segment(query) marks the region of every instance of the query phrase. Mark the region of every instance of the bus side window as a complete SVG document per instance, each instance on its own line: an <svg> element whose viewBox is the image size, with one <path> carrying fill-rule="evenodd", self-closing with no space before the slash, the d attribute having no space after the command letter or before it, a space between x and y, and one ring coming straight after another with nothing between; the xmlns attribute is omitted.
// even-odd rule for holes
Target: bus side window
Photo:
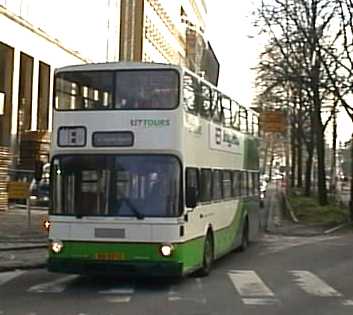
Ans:
<svg viewBox="0 0 353 315"><path fill-rule="evenodd" d="M212 197L214 201L216 201L221 200L223 195L222 192L222 183L221 181L222 179L220 170L213 170L212 175Z"/></svg>
<svg viewBox="0 0 353 315"><path fill-rule="evenodd" d="M260 177L259 173L255 173L255 194L257 195L259 194L260 186Z"/></svg>
<svg viewBox="0 0 353 315"><path fill-rule="evenodd" d="M222 115L222 96L219 92L214 90L212 100L213 98L211 112L213 121L217 122L222 123L223 119Z"/></svg>
<svg viewBox="0 0 353 315"><path fill-rule="evenodd" d="M240 115L239 113L240 121L240 128L241 132L247 133L249 132L248 117L248 112L245 108L241 106L240 109Z"/></svg>
<svg viewBox="0 0 353 315"><path fill-rule="evenodd" d="M201 102L199 111L201 116L207 118L209 118L211 113L211 108L212 100L211 95L211 90L206 84L202 83L201 84Z"/></svg>
<svg viewBox="0 0 353 315"><path fill-rule="evenodd" d="M212 178L211 174L212 174L210 169L201 169L200 180L200 201L203 202L211 201L212 185Z"/></svg>
<svg viewBox="0 0 353 315"><path fill-rule="evenodd" d="M224 199L228 199L232 197L232 175L230 171L223 171L222 178L222 187L224 198Z"/></svg>
<svg viewBox="0 0 353 315"><path fill-rule="evenodd" d="M183 85L183 97L184 107L187 112L192 112L190 113L196 114L198 109L197 108L197 99L196 95L197 91L196 88L196 84L195 81L197 80L190 75L186 73L184 76Z"/></svg>
<svg viewBox="0 0 353 315"><path fill-rule="evenodd" d="M240 171L238 173L239 189L240 196L245 196L245 177L244 172Z"/></svg>
<svg viewBox="0 0 353 315"><path fill-rule="evenodd" d="M240 193L239 184L239 178L238 171L233 171L232 174L232 197L236 197L235 198L239 197Z"/></svg>
<svg viewBox="0 0 353 315"><path fill-rule="evenodd" d="M224 96L222 96L221 104L222 112L221 111L222 115L223 123L225 127L231 127L232 125L232 111L231 107L232 105L231 101L228 97Z"/></svg>
<svg viewBox="0 0 353 315"><path fill-rule="evenodd" d="M197 168L186 168L186 190L191 187L195 188L195 189L197 193L196 193L198 197L197 199L199 200L200 195L199 182L199 172Z"/></svg>
<svg viewBox="0 0 353 315"><path fill-rule="evenodd" d="M257 195L258 191L258 173L252 173L253 181L253 194L256 195Z"/></svg>
<svg viewBox="0 0 353 315"><path fill-rule="evenodd" d="M244 195L247 196L249 195L249 173L245 171L244 174L244 182L245 188L244 186L245 192L244 190Z"/></svg>
<svg viewBox="0 0 353 315"><path fill-rule="evenodd" d="M232 128L237 129L235 130L240 130L240 126L239 115L240 105L236 102L232 100L231 109L231 120Z"/></svg>
<svg viewBox="0 0 353 315"><path fill-rule="evenodd" d="M248 173L248 195L252 196L253 194L253 173Z"/></svg>

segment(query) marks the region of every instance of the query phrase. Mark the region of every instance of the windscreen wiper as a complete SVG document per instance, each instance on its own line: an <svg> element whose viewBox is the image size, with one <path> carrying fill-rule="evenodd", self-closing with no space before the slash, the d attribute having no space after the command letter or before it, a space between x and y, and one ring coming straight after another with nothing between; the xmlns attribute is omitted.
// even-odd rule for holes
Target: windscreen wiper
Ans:
<svg viewBox="0 0 353 315"><path fill-rule="evenodd" d="M126 198L120 198L120 200L125 201L128 206L136 216L137 218L137 219L141 220L144 219L144 215L137 210L136 208L129 199L125 197ZM117 192L119 196L124 196L124 194L118 189L117 188Z"/></svg>
<svg viewBox="0 0 353 315"><path fill-rule="evenodd" d="M136 216L137 218L137 219L141 220L144 219L144 215L137 210L136 208L128 198L122 198L123 202L124 200L128 206Z"/></svg>

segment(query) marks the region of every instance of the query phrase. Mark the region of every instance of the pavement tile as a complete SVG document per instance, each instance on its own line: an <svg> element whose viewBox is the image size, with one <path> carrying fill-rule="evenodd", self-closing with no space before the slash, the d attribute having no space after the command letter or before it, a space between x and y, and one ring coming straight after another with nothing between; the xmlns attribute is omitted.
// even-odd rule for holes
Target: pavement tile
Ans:
<svg viewBox="0 0 353 315"><path fill-rule="evenodd" d="M13 207L5 211L0 213L0 272L17 269L24 269L37 268L45 266L47 258L47 232L42 228L42 223L47 216L47 211L42 209L33 209L29 220L27 210L20 207Z"/></svg>

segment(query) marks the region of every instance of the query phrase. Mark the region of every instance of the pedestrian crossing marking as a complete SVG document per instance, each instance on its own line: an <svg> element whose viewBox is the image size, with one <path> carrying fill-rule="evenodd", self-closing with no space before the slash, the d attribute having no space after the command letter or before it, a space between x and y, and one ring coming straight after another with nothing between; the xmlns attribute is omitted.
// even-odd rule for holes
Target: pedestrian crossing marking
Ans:
<svg viewBox="0 0 353 315"><path fill-rule="evenodd" d="M275 305L279 303L279 300L275 298L243 298L242 300L244 304L249 305Z"/></svg>
<svg viewBox="0 0 353 315"><path fill-rule="evenodd" d="M126 303L130 302L130 301L132 297L130 296L116 296L112 297L107 297L106 300L107 302L114 303Z"/></svg>
<svg viewBox="0 0 353 315"><path fill-rule="evenodd" d="M129 303L134 293L134 288L128 287L121 287L119 288L113 288L105 290L101 290L97 292L100 294L105 295L112 295L105 298L106 301L110 303Z"/></svg>
<svg viewBox="0 0 353 315"><path fill-rule="evenodd" d="M0 273L0 286L4 284L21 275L26 271L15 270L17 271L6 272Z"/></svg>
<svg viewBox="0 0 353 315"><path fill-rule="evenodd" d="M245 271L236 270L228 272L228 274L234 286L239 293L243 297L263 297L274 296L274 294L271 290L260 278L254 271Z"/></svg>
<svg viewBox="0 0 353 315"><path fill-rule="evenodd" d="M66 288L67 283L79 277L76 275L70 275L68 276L57 279L56 280L44 283L33 286L28 289L27 292L34 293L59 293L63 292Z"/></svg>
<svg viewBox="0 0 353 315"><path fill-rule="evenodd" d="M188 285L188 286L193 292L197 291L197 296L183 295L183 293L178 290L175 285L171 285L169 288L168 295L168 301L171 302L176 302L180 301L185 302L192 302L202 304L207 304L207 300L205 296L204 298L203 291L203 286L202 279L200 278L195 278L193 282Z"/></svg>
<svg viewBox="0 0 353 315"><path fill-rule="evenodd" d="M106 295L112 294L112 295L116 294L120 294L124 295L133 294L134 292L134 288L111 288L113 289L103 290L102 290L97 293L102 294L108 294Z"/></svg>
<svg viewBox="0 0 353 315"><path fill-rule="evenodd" d="M330 286L322 280L312 273L308 271L298 270L294 270L289 272L294 278L295 283L299 285L299 287L307 293L315 296L326 297L341 297L342 294Z"/></svg>
<svg viewBox="0 0 353 315"><path fill-rule="evenodd" d="M276 253L290 249L294 247L298 247L323 242L327 242L336 241L342 238L339 236L321 236L301 237L293 236L271 235L264 235L263 241L265 244L265 248L259 252L260 256L265 255Z"/></svg>
<svg viewBox="0 0 353 315"><path fill-rule="evenodd" d="M168 299L171 302L181 301L184 302L193 302L201 304L205 304L207 303L207 299L204 297L197 298L191 297L172 296L169 296Z"/></svg>
<svg viewBox="0 0 353 315"><path fill-rule="evenodd" d="M231 282L235 290L233 294L239 294L241 300L244 305L253 306L280 305L281 302L274 292L254 270L230 270L226 275ZM291 284L299 287L304 292L309 295L317 297L336 297L339 305L346 307L353 307L353 300L346 299L343 294L325 282L312 272L304 270L290 270L286 272L288 273ZM190 302L202 304L207 304L207 300L204 295L203 279L199 278L190 280L186 280L180 285L170 284L167 292L166 290L168 302ZM109 284L106 288L102 287L95 291L103 296L105 301L112 303L130 303L137 290L134 284L125 283L115 285ZM74 275L69 275L54 279L55 280L34 285L28 288L26 292L35 293L61 293L67 289L72 281L80 276ZM27 271L13 271L0 273L0 285L4 284L25 273ZM0 310L1 315L3 311Z"/></svg>

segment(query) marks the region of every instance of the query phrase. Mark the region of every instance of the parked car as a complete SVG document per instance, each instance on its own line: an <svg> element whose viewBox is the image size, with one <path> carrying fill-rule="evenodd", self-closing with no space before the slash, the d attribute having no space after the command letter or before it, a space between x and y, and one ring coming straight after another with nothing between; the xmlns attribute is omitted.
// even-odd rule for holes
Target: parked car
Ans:
<svg viewBox="0 0 353 315"><path fill-rule="evenodd" d="M31 204L34 205L48 207L49 205L49 197L50 175L50 164L48 163L43 166L43 170L42 177L40 180L33 179L30 186L30 196Z"/></svg>

